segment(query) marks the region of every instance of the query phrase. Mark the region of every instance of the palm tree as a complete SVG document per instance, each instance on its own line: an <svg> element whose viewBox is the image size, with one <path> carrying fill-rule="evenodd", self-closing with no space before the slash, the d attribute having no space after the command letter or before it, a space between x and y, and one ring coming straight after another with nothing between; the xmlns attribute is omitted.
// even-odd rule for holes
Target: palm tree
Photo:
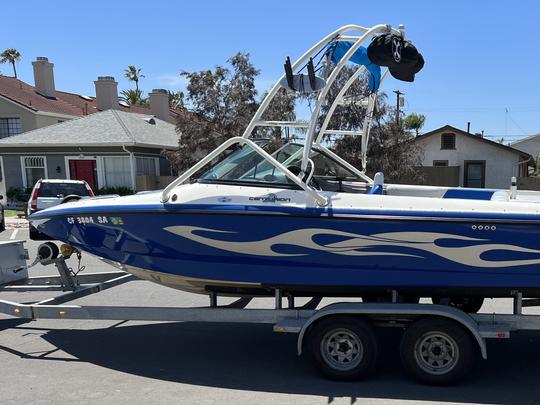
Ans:
<svg viewBox="0 0 540 405"><path fill-rule="evenodd" d="M147 98L142 97L142 91L137 89L127 89L129 90L125 90L121 91L122 99L130 105L146 105L148 101Z"/></svg>
<svg viewBox="0 0 540 405"><path fill-rule="evenodd" d="M168 92L169 102L169 107L172 108L184 108L184 93L181 91L173 92L169 90Z"/></svg>
<svg viewBox="0 0 540 405"><path fill-rule="evenodd" d="M135 91L139 91L138 83L140 79L145 77L145 76L141 74L141 68L137 68L137 67L133 65L129 65L127 69L125 69L124 74L126 78L130 81L136 82L135 83L136 87Z"/></svg>
<svg viewBox="0 0 540 405"><path fill-rule="evenodd" d="M21 55L17 50L13 48L9 48L4 51L0 54L0 63L11 63L12 67L13 67L14 77L17 78L17 75L15 63L19 61L21 59Z"/></svg>
<svg viewBox="0 0 540 405"><path fill-rule="evenodd" d="M405 118L404 123L404 124L406 128L411 130L415 130L416 136L420 135L419 134L419 130L423 127L426 119L425 115L412 113Z"/></svg>

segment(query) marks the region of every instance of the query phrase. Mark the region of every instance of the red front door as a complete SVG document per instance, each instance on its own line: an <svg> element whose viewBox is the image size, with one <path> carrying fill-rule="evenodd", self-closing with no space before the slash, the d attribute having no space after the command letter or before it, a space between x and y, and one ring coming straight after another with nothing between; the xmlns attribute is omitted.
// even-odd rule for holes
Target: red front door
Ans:
<svg viewBox="0 0 540 405"><path fill-rule="evenodd" d="M70 178L74 180L84 180L89 184L93 191L96 191L96 160L69 160Z"/></svg>

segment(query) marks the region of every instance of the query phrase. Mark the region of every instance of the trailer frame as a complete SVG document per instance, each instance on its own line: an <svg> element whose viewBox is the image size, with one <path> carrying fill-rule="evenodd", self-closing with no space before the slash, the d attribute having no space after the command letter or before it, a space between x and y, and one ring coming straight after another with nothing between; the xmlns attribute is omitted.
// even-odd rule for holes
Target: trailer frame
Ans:
<svg viewBox="0 0 540 405"><path fill-rule="evenodd" d="M209 305L205 307L157 307L90 305L74 305L69 303L74 300L110 289L139 279L128 273L120 271L74 274L66 264L66 257L60 255L56 258L40 261L45 265L54 264L60 274L56 276L34 276L21 280L0 284L0 292L9 291L27 292L32 291L63 291L58 296L31 303L20 303L0 299L0 313L17 318L30 320L51 319L133 321L244 323L271 324L275 333L297 333L297 354L302 354L313 327L323 320L339 319L344 316L366 319L375 326L406 328L417 320L429 317L448 320L460 325L474 339L483 359L487 359L486 338L508 339L511 332L522 330L540 330L540 315L524 315L521 308L536 305L538 300L531 299L524 300L522 292L514 291L513 314L468 314L456 308L445 305L398 303L398 291L391 290L392 302L382 303L340 302L317 308L322 297L315 297L303 306L295 306L294 297L279 289L275 290L275 308L263 309L245 308L254 297L241 297L229 304L218 305L218 293L209 290ZM284 309L283 298L287 298L287 304Z"/></svg>

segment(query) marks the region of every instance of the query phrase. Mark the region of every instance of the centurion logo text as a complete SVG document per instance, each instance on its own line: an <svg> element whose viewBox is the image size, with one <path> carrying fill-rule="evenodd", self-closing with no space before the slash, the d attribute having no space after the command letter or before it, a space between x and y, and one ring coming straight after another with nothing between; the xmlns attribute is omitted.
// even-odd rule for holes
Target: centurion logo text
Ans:
<svg viewBox="0 0 540 405"><path fill-rule="evenodd" d="M283 198L277 197L277 195L273 193L264 196L256 197L249 197L249 200L254 201L261 201L264 203L288 202L292 201L291 200L290 198Z"/></svg>

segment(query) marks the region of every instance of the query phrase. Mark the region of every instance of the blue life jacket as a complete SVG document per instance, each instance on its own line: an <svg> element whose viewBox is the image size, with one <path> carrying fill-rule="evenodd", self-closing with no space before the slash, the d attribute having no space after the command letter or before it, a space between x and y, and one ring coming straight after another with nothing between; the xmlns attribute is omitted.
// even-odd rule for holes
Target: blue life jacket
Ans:
<svg viewBox="0 0 540 405"><path fill-rule="evenodd" d="M350 61L356 64L365 66L370 74L369 75L369 82L368 86L371 93L376 92L380 86L381 74L381 67L375 64L369 59L366 48L361 46L357 50L350 59ZM337 64L346 53L354 44L352 41L339 41L331 45L331 60Z"/></svg>

